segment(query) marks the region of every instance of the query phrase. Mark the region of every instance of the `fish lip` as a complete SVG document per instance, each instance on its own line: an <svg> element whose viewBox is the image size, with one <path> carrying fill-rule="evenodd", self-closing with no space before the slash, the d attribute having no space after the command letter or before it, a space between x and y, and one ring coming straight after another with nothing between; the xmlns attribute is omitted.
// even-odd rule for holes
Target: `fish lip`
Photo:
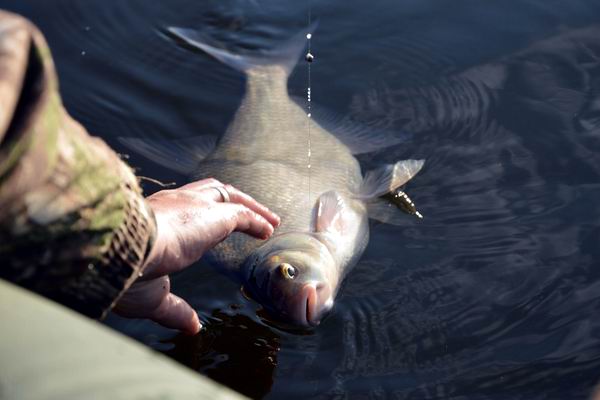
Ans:
<svg viewBox="0 0 600 400"><path fill-rule="evenodd" d="M304 321L306 324L306 326L314 327L318 326L320 322L316 315L317 301L318 303L317 292L315 285L309 285L304 286L303 291L305 295L305 308Z"/></svg>

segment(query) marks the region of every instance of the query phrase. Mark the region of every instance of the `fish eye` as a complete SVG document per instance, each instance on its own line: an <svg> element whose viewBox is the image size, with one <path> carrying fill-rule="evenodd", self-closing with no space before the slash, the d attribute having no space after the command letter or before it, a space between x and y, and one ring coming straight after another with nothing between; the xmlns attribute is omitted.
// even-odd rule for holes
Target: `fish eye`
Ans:
<svg viewBox="0 0 600 400"><path fill-rule="evenodd" d="M287 279L294 279L297 274L297 272L295 268L291 265L287 263L283 263L279 265L279 268L283 276Z"/></svg>

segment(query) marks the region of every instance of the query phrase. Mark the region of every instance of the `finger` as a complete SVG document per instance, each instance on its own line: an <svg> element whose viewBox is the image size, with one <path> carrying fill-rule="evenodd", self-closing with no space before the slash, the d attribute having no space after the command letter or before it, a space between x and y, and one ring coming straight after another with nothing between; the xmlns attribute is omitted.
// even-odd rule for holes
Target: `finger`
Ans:
<svg viewBox="0 0 600 400"><path fill-rule="evenodd" d="M198 333L202 326L195 310L185 301L172 293L169 293L162 301L159 305L148 317L150 319L165 327L179 330L190 335L194 335Z"/></svg>
<svg viewBox="0 0 600 400"><path fill-rule="evenodd" d="M225 200L221 190L226 190L229 198L229 202L241 204L245 206L261 216L271 223L275 227L279 226L281 221L279 216L247 194L230 185L224 185L219 181L213 178L203 180L191 183L180 188L180 194L184 195L186 194L192 198L196 195L201 195L197 198L208 199L218 202L222 202Z"/></svg>
<svg viewBox="0 0 600 400"><path fill-rule="evenodd" d="M270 223L274 227L278 227L281 221L279 216L247 194L234 187L231 185L224 185L223 187L229 195L229 199L231 203L236 203L241 204L260 215ZM214 201L220 202L224 200L223 196L219 190L209 190Z"/></svg>
<svg viewBox="0 0 600 400"><path fill-rule="evenodd" d="M228 225L228 231L231 232L236 231L246 233L260 239L267 239L274 233L274 228L272 224L259 214L241 204L231 203L219 204L225 215L222 220Z"/></svg>
<svg viewBox="0 0 600 400"><path fill-rule="evenodd" d="M168 276L161 276L160 278L142 281L138 279L122 296L118 301L113 311L124 317L133 318L148 318L161 303L165 297L170 293L170 281Z"/></svg>
<svg viewBox="0 0 600 400"><path fill-rule="evenodd" d="M223 186L223 183L222 183L218 180L214 178L206 178L208 179L203 179L198 181L192 182L181 187L180 189L192 190L196 190L196 191L200 190L209 189L218 186Z"/></svg>
<svg viewBox="0 0 600 400"><path fill-rule="evenodd" d="M161 276L163 277L146 281L136 281L124 294L118 302L114 309L116 313L124 317L133 318L143 318L150 319L166 327L180 330L190 334L195 334L200 330L201 326L199 319L195 311L183 300L170 292L170 280L168 276Z"/></svg>

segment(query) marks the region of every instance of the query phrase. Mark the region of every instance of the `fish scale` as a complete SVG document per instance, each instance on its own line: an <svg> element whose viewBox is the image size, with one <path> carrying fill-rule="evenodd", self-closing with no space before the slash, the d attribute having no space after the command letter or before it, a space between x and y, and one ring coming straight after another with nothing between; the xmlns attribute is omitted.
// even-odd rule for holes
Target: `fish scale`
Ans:
<svg viewBox="0 0 600 400"><path fill-rule="evenodd" d="M271 84L271 80L280 79L284 85L288 77L276 74L268 79L262 76L256 78L250 75L247 84L247 93L229 128L213 153L200 163L196 176L201 177L211 176L221 181L229 183L250 195L260 202L267 205L283 219L277 234L293 231L312 231L314 224L312 210L318 197L326 191L335 190L346 195L358 192L362 178L360 166L346 146L308 117L300 107L288 97L287 91L272 91L266 96L257 96L261 91L255 87L282 88L281 84ZM239 264L262 242L236 232L223 243L212 250L208 256L217 263ZM306 145L306 132L308 122L311 126L312 150L310 171L307 166ZM311 194L309 203L308 190L309 172Z"/></svg>

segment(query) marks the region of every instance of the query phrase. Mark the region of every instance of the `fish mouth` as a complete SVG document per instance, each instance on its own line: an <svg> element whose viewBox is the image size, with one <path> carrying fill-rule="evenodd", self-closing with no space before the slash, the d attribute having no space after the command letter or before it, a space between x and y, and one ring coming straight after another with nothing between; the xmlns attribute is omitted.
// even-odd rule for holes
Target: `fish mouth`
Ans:
<svg viewBox="0 0 600 400"><path fill-rule="evenodd" d="M319 325L320 321L317 314L317 305L318 299L317 294L317 290L315 286L310 284L305 286L302 291L304 296L305 302L304 319L307 326L315 327Z"/></svg>

